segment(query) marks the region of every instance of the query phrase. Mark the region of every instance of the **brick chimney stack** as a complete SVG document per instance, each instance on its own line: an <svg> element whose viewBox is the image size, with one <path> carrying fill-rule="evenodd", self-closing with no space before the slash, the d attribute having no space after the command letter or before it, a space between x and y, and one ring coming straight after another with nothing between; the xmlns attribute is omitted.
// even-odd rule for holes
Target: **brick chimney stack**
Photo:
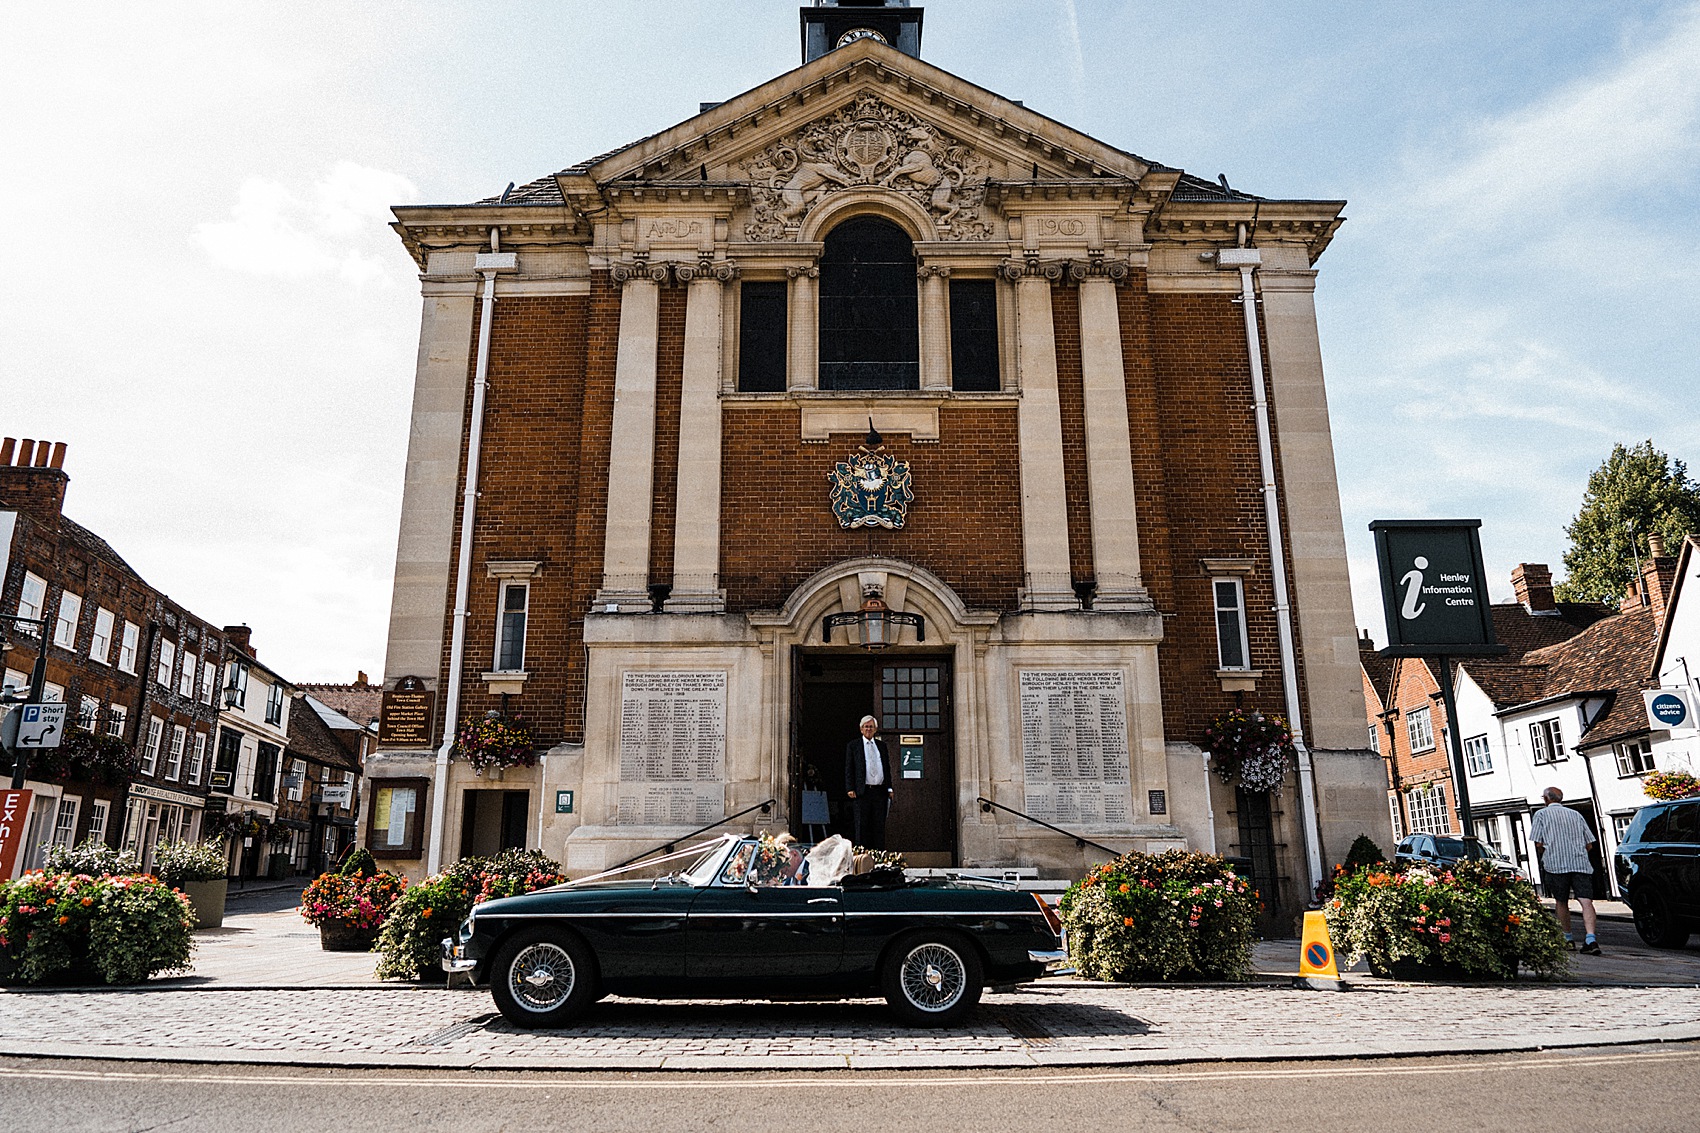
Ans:
<svg viewBox="0 0 1700 1133"><path fill-rule="evenodd" d="M1661 536L1651 532L1648 536L1648 554L1641 564L1640 589L1646 603L1652 610L1655 621L1661 622L1676 576L1677 558L1668 555Z"/></svg>
<svg viewBox="0 0 1700 1133"><path fill-rule="evenodd" d="M1556 613L1551 572L1546 564L1525 563L1516 565L1511 574L1511 580L1516 598L1530 614Z"/></svg>
<svg viewBox="0 0 1700 1133"><path fill-rule="evenodd" d="M0 505L11 507L55 528L61 516L68 477L62 470L67 444L6 437L0 441Z"/></svg>
<svg viewBox="0 0 1700 1133"><path fill-rule="evenodd" d="M245 624L223 627L223 631L230 645L235 649L251 658L257 657L251 645L251 628Z"/></svg>

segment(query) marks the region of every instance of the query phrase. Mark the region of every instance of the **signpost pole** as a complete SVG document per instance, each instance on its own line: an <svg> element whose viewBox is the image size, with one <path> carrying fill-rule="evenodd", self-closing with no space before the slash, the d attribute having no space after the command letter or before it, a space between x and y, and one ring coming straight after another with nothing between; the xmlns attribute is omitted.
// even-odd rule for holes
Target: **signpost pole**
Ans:
<svg viewBox="0 0 1700 1133"><path fill-rule="evenodd" d="M1462 834L1469 835L1473 833L1468 782L1468 770L1465 761L1454 693L1450 656L1442 655L1438 659L1441 678L1441 688L1447 723L1446 728L1455 789L1455 804Z"/></svg>
<svg viewBox="0 0 1700 1133"><path fill-rule="evenodd" d="M14 618L14 621L33 621L41 626L41 644L32 671L27 704L41 704L45 683L46 625L45 619ZM27 762L23 745L19 744L7 749L13 761L11 788L15 790L22 789L26 780Z"/></svg>

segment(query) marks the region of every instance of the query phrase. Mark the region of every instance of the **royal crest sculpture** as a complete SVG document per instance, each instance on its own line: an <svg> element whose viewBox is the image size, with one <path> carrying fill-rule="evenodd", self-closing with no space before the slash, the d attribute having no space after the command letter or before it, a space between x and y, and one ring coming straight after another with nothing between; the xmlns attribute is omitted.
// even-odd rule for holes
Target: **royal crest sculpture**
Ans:
<svg viewBox="0 0 1700 1133"><path fill-rule="evenodd" d="M883 439L870 422L870 429L864 444L846 460L838 462L827 478L832 486L830 500L833 513L843 529L878 527L895 530L904 526L908 506L913 499L911 470L908 462L897 460L883 450Z"/></svg>

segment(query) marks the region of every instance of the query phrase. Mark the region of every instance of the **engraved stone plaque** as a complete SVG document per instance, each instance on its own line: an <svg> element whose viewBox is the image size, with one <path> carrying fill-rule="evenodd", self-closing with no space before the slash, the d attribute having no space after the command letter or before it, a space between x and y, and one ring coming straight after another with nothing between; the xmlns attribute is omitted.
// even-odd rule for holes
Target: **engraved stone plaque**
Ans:
<svg viewBox="0 0 1700 1133"><path fill-rule="evenodd" d="M1067 828L1074 824L1090 826L1127 824L1132 816L1124 673L1120 670L1024 670L1019 675L1026 809L1032 816Z"/></svg>
<svg viewBox="0 0 1700 1133"><path fill-rule="evenodd" d="M726 698L727 674L723 671L628 671L622 677L620 740L620 781L617 796L617 821L624 825L700 826L724 818Z"/></svg>

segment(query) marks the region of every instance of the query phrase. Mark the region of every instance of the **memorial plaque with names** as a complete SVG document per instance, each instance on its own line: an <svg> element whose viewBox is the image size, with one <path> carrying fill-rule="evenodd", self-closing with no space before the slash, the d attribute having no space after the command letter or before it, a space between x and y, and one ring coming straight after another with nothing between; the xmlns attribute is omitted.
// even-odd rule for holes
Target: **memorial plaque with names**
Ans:
<svg viewBox="0 0 1700 1133"><path fill-rule="evenodd" d="M1026 809L1033 817L1059 824L1112 825L1129 823L1132 816L1124 673L1120 670L1024 670L1019 675Z"/></svg>
<svg viewBox="0 0 1700 1133"><path fill-rule="evenodd" d="M432 746L432 728L434 712L434 694L427 689L423 681L416 677L405 677L398 681L394 689L383 691L380 710L379 744L427 748Z"/></svg>
<svg viewBox="0 0 1700 1133"><path fill-rule="evenodd" d="M727 675L724 671L632 671L623 673L620 732L620 780L617 797L617 821L622 825L700 826L725 817L725 734Z"/></svg>

